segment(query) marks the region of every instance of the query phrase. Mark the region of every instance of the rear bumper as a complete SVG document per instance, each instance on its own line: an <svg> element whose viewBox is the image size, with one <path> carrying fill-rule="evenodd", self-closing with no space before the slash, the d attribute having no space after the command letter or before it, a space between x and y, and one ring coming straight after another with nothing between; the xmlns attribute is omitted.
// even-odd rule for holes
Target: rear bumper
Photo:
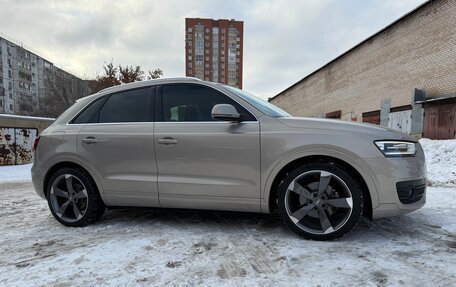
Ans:
<svg viewBox="0 0 456 287"><path fill-rule="evenodd" d="M45 174L39 169L35 163L34 163L32 167L31 172L32 182L36 192L41 198L46 199L45 193L44 190L44 180Z"/></svg>

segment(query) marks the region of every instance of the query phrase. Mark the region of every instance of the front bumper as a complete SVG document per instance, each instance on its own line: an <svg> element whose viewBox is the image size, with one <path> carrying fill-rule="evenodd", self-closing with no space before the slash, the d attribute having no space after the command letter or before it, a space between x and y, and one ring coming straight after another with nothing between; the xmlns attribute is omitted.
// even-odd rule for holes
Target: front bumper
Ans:
<svg viewBox="0 0 456 287"><path fill-rule="evenodd" d="M399 199L402 204L411 204L420 201L425 194L426 188L426 179L421 179L417 180L397 182L396 187Z"/></svg>
<svg viewBox="0 0 456 287"><path fill-rule="evenodd" d="M416 156L412 157L394 158L378 157L365 160L371 168L373 177L375 184L378 197L378 205L373 207L372 217L377 218L394 216L411 212L421 208L426 203L426 168L424 155L421 147L418 147Z"/></svg>

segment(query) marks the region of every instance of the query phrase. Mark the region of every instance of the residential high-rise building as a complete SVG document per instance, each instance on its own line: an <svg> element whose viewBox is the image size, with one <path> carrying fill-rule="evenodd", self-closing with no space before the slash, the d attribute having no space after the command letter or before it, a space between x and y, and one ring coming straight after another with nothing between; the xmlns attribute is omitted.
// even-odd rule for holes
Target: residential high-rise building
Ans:
<svg viewBox="0 0 456 287"><path fill-rule="evenodd" d="M37 55L37 53L25 48L12 39L6 39L5 36L0 36L0 113L13 114L32 115L36 114L40 99L47 93L46 83L46 79L57 73L73 78L77 81L84 82L84 81L54 66L53 63Z"/></svg>
<svg viewBox="0 0 456 287"><path fill-rule="evenodd" d="M186 18L185 46L186 76L199 78L203 80L227 84L235 87L242 88L243 44L243 22L239 21L222 19L218 20L194 18Z"/></svg>

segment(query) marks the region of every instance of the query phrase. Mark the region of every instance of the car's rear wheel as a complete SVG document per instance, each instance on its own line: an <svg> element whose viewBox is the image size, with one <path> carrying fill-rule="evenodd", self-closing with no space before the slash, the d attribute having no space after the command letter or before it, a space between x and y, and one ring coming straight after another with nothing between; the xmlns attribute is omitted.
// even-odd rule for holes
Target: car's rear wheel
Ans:
<svg viewBox="0 0 456 287"><path fill-rule="evenodd" d="M102 216L106 208L95 185L89 175L83 170L72 168L65 168L57 171L50 179L47 186L47 194L48 204L52 214L61 223L67 226L76 227L85 226L94 222Z"/></svg>
<svg viewBox="0 0 456 287"><path fill-rule="evenodd" d="M279 187L279 191L278 206L280 215L285 224L294 232L308 239L319 240L331 240L342 236L353 228L357 223L363 211L363 196L361 188L356 179L341 167L335 164L327 162L311 163L296 168L287 174Z"/></svg>

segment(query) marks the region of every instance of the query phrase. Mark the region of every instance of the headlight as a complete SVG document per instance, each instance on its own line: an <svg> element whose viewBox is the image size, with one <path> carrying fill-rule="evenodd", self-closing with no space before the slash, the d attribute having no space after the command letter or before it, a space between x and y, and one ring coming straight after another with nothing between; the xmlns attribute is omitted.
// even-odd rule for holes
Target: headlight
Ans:
<svg viewBox="0 0 456 287"><path fill-rule="evenodd" d="M415 143L411 142L397 141L375 141L374 143L385 156L386 157L396 157L413 156L416 154L416 150Z"/></svg>

